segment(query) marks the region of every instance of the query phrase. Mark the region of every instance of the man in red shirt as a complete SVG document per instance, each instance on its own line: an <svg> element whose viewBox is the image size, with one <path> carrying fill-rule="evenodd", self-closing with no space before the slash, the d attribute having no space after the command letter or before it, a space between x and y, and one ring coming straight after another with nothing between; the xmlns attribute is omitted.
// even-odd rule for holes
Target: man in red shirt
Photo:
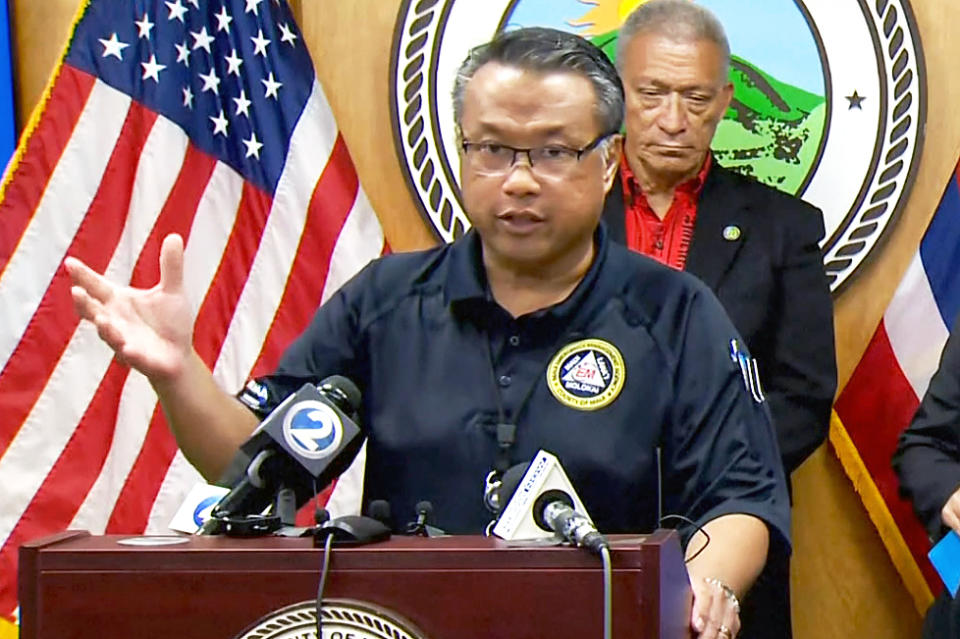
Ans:
<svg viewBox="0 0 960 639"><path fill-rule="evenodd" d="M712 288L759 363L761 383L774 419L782 459L788 475L825 440L836 383L836 373L831 300L819 245L825 231L820 211L804 202L721 167L708 150L716 128L733 97L733 86L729 80L730 54L724 30L713 14L688 0L649 0L629 15L619 34L617 64L626 92L626 137L619 177L606 200L604 216L611 238L669 265L695 274ZM790 637L789 554L771 549L766 567L744 604L742 637Z"/></svg>

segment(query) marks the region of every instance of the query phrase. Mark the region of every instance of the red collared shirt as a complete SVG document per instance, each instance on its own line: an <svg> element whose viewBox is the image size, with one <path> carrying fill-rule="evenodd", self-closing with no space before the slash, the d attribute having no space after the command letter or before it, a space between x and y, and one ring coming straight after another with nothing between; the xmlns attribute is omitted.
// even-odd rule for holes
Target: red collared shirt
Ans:
<svg viewBox="0 0 960 639"><path fill-rule="evenodd" d="M696 176L676 187L671 206L662 221L650 206L625 158L622 159L620 173L623 187L625 210L625 225L627 244L630 249L644 254L679 270L684 269L696 219L698 199L712 162L709 152L701 169Z"/></svg>

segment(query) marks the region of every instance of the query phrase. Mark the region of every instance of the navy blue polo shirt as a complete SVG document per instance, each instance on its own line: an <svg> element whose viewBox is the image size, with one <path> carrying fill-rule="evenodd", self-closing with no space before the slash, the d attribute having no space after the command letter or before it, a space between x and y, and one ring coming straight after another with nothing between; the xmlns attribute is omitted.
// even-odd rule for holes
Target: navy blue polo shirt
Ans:
<svg viewBox="0 0 960 639"><path fill-rule="evenodd" d="M511 463L529 462L540 448L557 456L601 532L648 532L658 527L658 490L662 489L663 514L680 514L701 524L725 513L749 513L762 519L785 540L789 539L789 501L771 423L759 388L750 383L751 364L730 321L709 289L694 278L609 242L602 226L596 234L596 257L585 277L566 301L514 319L492 299L483 270L479 238L472 230L455 243L420 252L390 255L370 263L319 309L308 328L290 345L274 375L259 379L267 391L261 417L304 383L339 373L355 381L362 392L361 422L369 440L363 500L387 499L397 528L414 518L415 503L428 499L434 506L436 526L452 533L481 533L492 517L482 501L484 480L498 459L497 424L503 419L516 425L515 441L509 453Z"/></svg>

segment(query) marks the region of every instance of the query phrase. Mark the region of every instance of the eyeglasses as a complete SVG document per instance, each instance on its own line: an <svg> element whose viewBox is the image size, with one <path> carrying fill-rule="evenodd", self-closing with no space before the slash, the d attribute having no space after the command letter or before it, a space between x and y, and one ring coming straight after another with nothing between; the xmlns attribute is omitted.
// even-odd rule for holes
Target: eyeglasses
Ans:
<svg viewBox="0 0 960 639"><path fill-rule="evenodd" d="M495 142L475 142L463 140L461 144L464 154L472 169L478 172L492 175L505 174L516 164L518 155L525 154L532 173L546 177L563 177L570 174L577 166L582 156L596 148L613 133L604 133L595 138L585 146L579 149L561 145L548 145L539 147L519 148Z"/></svg>

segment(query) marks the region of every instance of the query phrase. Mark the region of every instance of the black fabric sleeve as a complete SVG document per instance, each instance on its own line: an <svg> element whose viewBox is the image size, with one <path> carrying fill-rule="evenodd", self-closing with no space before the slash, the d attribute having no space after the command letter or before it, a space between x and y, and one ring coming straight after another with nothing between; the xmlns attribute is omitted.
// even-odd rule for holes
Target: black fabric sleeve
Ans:
<svg viewBox="0 0 960 639"><path fill-rule="evenodd" d="M676 356L672 423L665 433L665 450L668 512L679 513L701 525L722 515L737 513L752 515L767 523L773 545L779 541L788 549L790 536L790 507L785 478L769 413L758 385L750 380L755 364L716 298L706 288L693 299L686 317L682 318L681 341Z"/></svg>
<svg viewBox="0 0 960 639"><path fill-rule="evenodd" d="M353 381L363 394L365 378L363 366L359 363L362 359L361 315L369 280L378 262L373 262L358 273L317 309L309 325L285 350L275 371L268 375L259 376L249 382L236 396L262 420L287 397L295 392L305 383L319 383L328 376L341 375Z"/></svg>
<svg viewBox="0 0 960 639"><path fill-rule="evenodd" d="M941 509L950 497L960 486L960 320L954 326L944 348L939 367L931 382L911 423L901 435L892 462L900 481L900 493L912 502L915 511L932 538L937 538L944 532L941 517Z"/></svg>

